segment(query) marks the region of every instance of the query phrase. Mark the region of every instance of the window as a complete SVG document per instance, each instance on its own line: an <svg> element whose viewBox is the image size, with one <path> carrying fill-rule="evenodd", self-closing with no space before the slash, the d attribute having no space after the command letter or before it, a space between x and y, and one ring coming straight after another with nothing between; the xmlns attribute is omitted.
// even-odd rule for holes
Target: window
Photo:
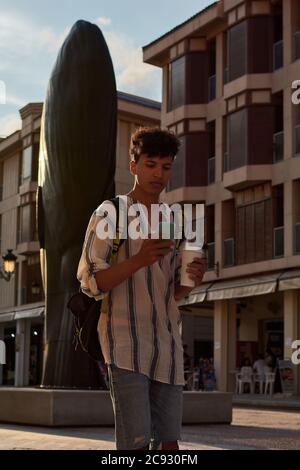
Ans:
<svg viewBox="0 0 300 470"><path fill-rule="evenodd" d="M185 57L182 57L169 64L169 85L168 108L168 112L180 106L184 105L185 101L185 77L186 61Z"/></svg>
<svg viewBox="0 0 300 470"><path fill-rule="evenodd" d="M216 147L215 122L216 121L212 121L207 124L207 129L209 133L209 144L208 165L208 184L211 184L215 182L215 163Z"/></svg>
<svg viewBox="0 0 300 470"><path fill-rule="evenodd" d="M18 243L22 243L26 242L35 241L37 240L37 234L35 226L35 212L36 214L35 204L26 204L26 205L19 207L19 228L18 232L19 234L18 239Z"/></svg>
<svg viewBox="0 0 300 470"><path fill-rule="evenodd" d="M296 223L295 226L295 254L300 254L300 223Z"/></svg>
<svg viewBox="0 0 300 470"><path fill-rule="evenodd" d="M235 253L236 257L236 265L245 264L270 259L272 258L273 252L272 248L273 244L272 202L271 198L251 204L244 205L237 207L236 218L237 225L236 236L236 249Z"/></svg>
<svg viewBox="0 0 300 470"><path fill-rule="evenodd" d="M216 97L216 42L215 37L213 40L209 41L208 49L209 53L209 76L208 93L208 97L209 101L214 100Z"/></svg>
<svg viewBox="0 0 300 470"><path fill-rule="evenodd" d="M39 255L35 255L33 256L29 256L27 260L23 262L22 269L22 282L21 286L22 292L22 304L38 302L44 300L43 282L42 284L41 269L39 259Z"/></svg>
<svg viewBox="0 0 300 470"><path fill-rule="evenodd" d="M300 31L297 31L294 35L294 59L296 60L300 59Z"/></svg>
<svg viewBox="0 0 300 470"><path fill-rule="evenodd" d="M284 188L283 184L273 186L273 228L274 226L273 235L273 257L275 258L284 256Z"/></svg>
<svg viewBox="0 0 300 470"><path fill-rule="evenodd" d="M180 139L181 143L180 148L175 160L174 160L172 168L172 175L170 180L167 186L167 191L171 191L171 190L185 186L185 180L186 162L185 158L186 152L186 137L184 136Z"/></svg>
<svg viewBox="0 0 300 470"><path fill-rule="evenodd" d="M273 44L273 69L275 70L279 69L283 67L283 41L281 40Z"/></svg>
<svg viewBox="0 0 300 470"><path fill-rule="evenodd" d="M30 179L32 174L32 146L29 146L23 150L22 169L22 183L28 179Z"/></svg>
<svg viewBox="0 0 300 470"><path fill-rule="evenodd" d="M300 154L300 125L299 125L295 127L295 155L296 155Z"/></svg>
<svg viewBox="0 0 300 470"><path fill-rule="evenodd" d="M284 152L284 134L282 130L281 132L274 133L273 140L273 162L276 163L283 160Z"/></svg>
<svg viewBox="0 0 300 470"><path fill-rule="evenodd" d="M247 110L243 108L243 110L233 113L228 116L228 144L229 154L227 158L226 167L225 171L229 171L238 168L247 164Z"/></svg>
<svg viewBox="0 0 300 470"><path fill-rule="evenodd" d="M234 266L234 240L233 238L229 238L229 239L224 240L223 252L224 256L224 267L229 267Z"/></svg>
<svg viewBox="0 0 300 470"><path fill-rule="evenodd" d="M247 42L246 38L247 34L247 23L244 21L229 29L228 34L228 48L229 70L229 81L235 80L237 78L246 74L247 70Z"/></svg>

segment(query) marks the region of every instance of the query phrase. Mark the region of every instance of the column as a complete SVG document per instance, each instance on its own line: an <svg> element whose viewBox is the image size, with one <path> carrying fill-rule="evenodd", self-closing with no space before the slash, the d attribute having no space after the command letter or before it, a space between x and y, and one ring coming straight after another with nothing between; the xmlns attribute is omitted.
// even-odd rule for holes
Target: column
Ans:
<svg viewBox="0 0 300 470"><path fill-rule="evenodd" d="M214 309L214 364L216 372L217 382L217 389L220 391L228 391L233 392L235 388L235 376L233 372L236 366L236 308L235 301L222 300L224 301L216 301Z"/></svg>
<svg viewBox="0 0 300 470"><path fill-rule="evenodd" d="M284 359L291 359L292 354L295 350L291 348L291 346L294 340L300 340L300 290L298 289L292 290L284 291ZM294 395L300 395L300 365L294 365Z"/></svg>
<svg viewBox="0 0 300 470"><path fill-rule="evenodd" d="M30 344L30 319L18 319L16 326L16 351L15 374L15 386L27 386L29 382L29 366Z"/></svg>

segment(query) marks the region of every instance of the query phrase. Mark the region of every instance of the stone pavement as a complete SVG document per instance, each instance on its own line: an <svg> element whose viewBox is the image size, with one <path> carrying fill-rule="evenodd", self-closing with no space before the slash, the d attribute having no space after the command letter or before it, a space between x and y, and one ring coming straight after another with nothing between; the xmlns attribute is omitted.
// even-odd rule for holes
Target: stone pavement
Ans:
<svg viewBox="0 0 300 470"><path fill-rule="evenodd" d="M196 425L183 427L180 449L185 450L215 450L238 449L295 449L300 450L300 413L291 411L280 411L256 409L244 409L234 408L232 425ZM115 450L113 428L90 427L86 428L78 427L50 428L8 424L0 424L0 450L101 450Z"/></svg>

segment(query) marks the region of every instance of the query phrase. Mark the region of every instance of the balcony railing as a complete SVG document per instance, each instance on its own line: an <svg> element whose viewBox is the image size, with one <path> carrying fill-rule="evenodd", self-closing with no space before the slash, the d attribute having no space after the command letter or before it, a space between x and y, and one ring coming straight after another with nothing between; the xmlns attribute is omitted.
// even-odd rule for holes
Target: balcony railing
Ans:
<svg viewBox="0 0 300 470"><path fill-rule="evenodd" d="M297 125L295 128L294 137L295 141L294 150L295 155L299 155L300 153L300 125Z"/></svg>
<svg viewBox="0 0 300 470"><path fill-rule="evenodd" d="M283 67L283 40L281 40L273 44L273 70L275 70L279 69Z"/></svg>
<svg viewBox="0 0 300 470"><path fill-rule="evenodd" d="M275 227L273 233L273 257L276 258L283 257L284 253L284 227Z"/></svg>
<svg viewBox="0 0 300 470"><path fill-rule="evenodd" d="M208 184L216 183L215 182L215 157L213 157L208 159Z"/></svg>
<svg viewBox="0 0 300 470"><path fill-rule="evenodd" d="M300 254L300 223L296 223L295 226L295 240L294 245L295 249L294 250L295 254Z"/></svg>
<svg viewBox="0 0 300 470"><path fill-rule="evenodd" d="M234 238L228 238L230 239L225 239L223 243L223 258L224 262L223 263L224 267L229 267L234 266Z"/></svg>
<svg viewBox="0 0 300 470"><path fill-rule="evenodd" d="M208 86L208 98L210 102L216 98L216 75L213 75L209 77Z"/></svg>
<svg viewBox="0 0 300 470"><path fill-rule="evenodd" d="M273 135L273 163L276 163L283 160L284 150L284 135L283 131L279 132L278 132Z"/></svg>
<svg viewBox="0 0 300 470"><path fill-rule="evenodd" d="M214 270L215 264L215 242L209 242L211 243L207 243L207 269L210 270Z"/></svg>
<svg viewBox="0 0 300 470"><path fill-rule="evenodd" d="M300 59L300 31L296 31L298 32L294 33L294 60L296 60Z"/></svg>

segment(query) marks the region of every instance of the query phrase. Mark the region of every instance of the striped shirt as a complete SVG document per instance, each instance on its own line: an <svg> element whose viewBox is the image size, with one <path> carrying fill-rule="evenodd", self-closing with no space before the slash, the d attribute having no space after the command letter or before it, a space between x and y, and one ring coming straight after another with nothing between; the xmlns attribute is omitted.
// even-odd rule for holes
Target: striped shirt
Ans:
<svg viewBox="0 0 300 470"><path fill-rule="evenodd" d="M180 262L175 248L161 259L151 265L139 269L134 274L107 293L102 292L96 284L95 273L100 270L108 269L111 265L112 239L100 239L96 233L96 226L100 219L99 210L103 206L104 202L92 215L87 229L81 257L78 268L77 277L84 293L98 300L108 296L108 312L102 311L98 325L98 332L103 355L107 364L114 364L118 367L144 374L153 380L165 383L180 385L184 385L183 366L183 350L180 330L181 322L181 315L174 297L174 284L180 274ZM119 263L138 253L143 242L142 238L135 239L128 237L119 249L115 263ZM135 201L129 196L120 196L127 199L128 208ZM128 226L135 216L128 215ZM166 203L162 207L168 208Z"/></svg>

